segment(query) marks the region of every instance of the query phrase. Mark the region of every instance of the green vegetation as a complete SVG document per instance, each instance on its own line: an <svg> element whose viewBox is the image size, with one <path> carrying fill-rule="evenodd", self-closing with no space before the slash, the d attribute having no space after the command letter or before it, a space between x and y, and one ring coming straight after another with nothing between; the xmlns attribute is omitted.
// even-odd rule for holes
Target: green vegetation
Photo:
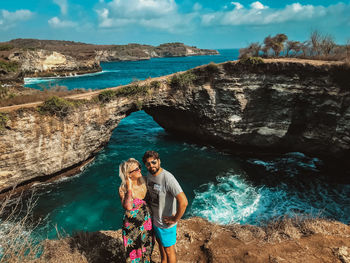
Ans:
<svg viewBox="0 0 350 263"><path fill-rule="evenodd" d="M255 65L264 64L264 62L262 58L258 57L243 57L245 58L241 58L239 61L240 64L249 65Z"/></svg>
<svg viewBox="0 0 350 263"><path fill-rule="evenodd" d="M38 109L41 114L47 114L55 115L59 117L63 117L67 116L70 111L75 107L81 104L77 101L70 101L56 96L52 96L52 97L45 101L42 105L38 107Z"/></svg>
<svg viewBox="0 0 350 263"><path fill-rule="evenodd" d="M194 83L192 82L195 81L197 78L198 77L194 74L193 74L191 70L181 74L176 74L172 76L169 83L171 87L171 88L178 89L185 89Z"/></svg>
<svg viewBox="0 0 350 263"><path fill-rule="evenodd" d="M116 91L112 90L105 90L101 92L98 96L98 100L103 103L106 103L112 100L116 95Z"/></svg>
<svg viewBox="0 0 350 263"><path fill-rule="evenodd" d="M131 96L139 94L143 94L143 95L147 94L147 92L149 88L149 86L145 85L133 84L129 84L131 85L125 86L123 87L116 90L115 89L116 95L116 96L120 96L122 95L127 96Z"/></svg>
<svg viewBox="0 0 350 263"><path fill-rule="evenodd" d="M0 47L0 51L8 51L13 49L15 47L13 45L9 44L1 44Z"/></svg>
<svg viewBox="0 0 350 263"><path fill-rule="evenodd" d="M0 69L2 69L6 71L7 72L15 72L17 71L19 66L18 63L10 61L8 62L0 60Z"/></svg>
<svg viewBox="0 0 350 263"><path fill-rule="evenodd" d="M216 64L212 62L208 64L205 68L207 75L211 78L212 78L216 75L219 74L220 70L217 64Z"/></svg>
<svg viewBox="0 0 350 263"><path fill-rule="evenodd" d="M160 82L158 81L152 81L150 84L150 88L152 88L156 89L160 88Z"/></svg>
<svg viewBox="0 0 350 263"><path fill-rule="evenodd" d="M9 119L7 115L8 114L2 113L0 113L0 131L4 129L6 125L6 124Z"/></svg>
<svg viewBox="0 0 350 263"><path fill-rule="evenodd" d="M150 85L139 85L138 83L134 83L120 88L115 90L105 90L101 92L98 96L98 100L103 103L109 102L114 98L120 96L128 96L141 95L145 95L149 93L150 88L160 87L160 83L157 81L152 81Z"/></svg>

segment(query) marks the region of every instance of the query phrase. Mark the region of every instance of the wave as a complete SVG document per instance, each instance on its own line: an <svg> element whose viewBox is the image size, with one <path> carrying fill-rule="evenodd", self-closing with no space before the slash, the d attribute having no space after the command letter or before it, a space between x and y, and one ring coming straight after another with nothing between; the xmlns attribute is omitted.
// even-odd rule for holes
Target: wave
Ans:
<svg viewBox="0 0 350 263"><path fill-rule="evenodd" d="M49 82L53 80L59 79L63 79L76 78L94 76L99 75L107 73L119 72L121 70L104 70L102 71L93 73L81 74L73 74L66 76L45 77L31 78L24 78L24 84L34 84L46 82Z"/></svg>
<svg viewBox="0 0 350 263"><path fill-rule="evenodd" d="M234 223L258 225L277 217L301 215L306 215L314 217L322 217L334 219L347 223L350 212L350 207L347 205L350 201L350 186L338 185L330 185L315 178L308 178L305 181L305 170L312 171L317 173L320 160L316 158L310 158L300 153L290 153L270 161L264 161L255 159L248 162L258 166L264 167L266 171L265 177L273 178L276 182L274 186L268 186L263 183L259 185L254 185L246 179L245 175L236 173L232 170L220 175L216 178L216 182L211 182L200 187L194 191L195 195L190 212L192 216L201 216L213 222L221 224L230 224ZM277 171L287 176L271 176Z"/></svg>

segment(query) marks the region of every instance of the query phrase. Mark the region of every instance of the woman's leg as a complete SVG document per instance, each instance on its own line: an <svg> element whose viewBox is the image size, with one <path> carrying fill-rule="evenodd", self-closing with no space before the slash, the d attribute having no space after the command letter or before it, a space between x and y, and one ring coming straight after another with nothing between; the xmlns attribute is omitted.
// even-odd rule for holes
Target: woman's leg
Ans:
<svg viewBox="0 0 350 263"><path fill-rule="evenodd" d="M165 263L169 262L167 260L167 255L163 246L162 246L160 241L158 237L156 237L157 242L158 244L161 257L161 263Z"/></svg>

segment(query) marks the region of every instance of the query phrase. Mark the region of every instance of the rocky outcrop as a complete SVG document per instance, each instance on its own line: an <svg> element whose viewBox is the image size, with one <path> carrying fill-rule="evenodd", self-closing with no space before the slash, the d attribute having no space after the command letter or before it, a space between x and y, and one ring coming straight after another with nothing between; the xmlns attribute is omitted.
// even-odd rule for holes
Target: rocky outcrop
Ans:
<svg viewBox="0 0 350 263"><path fill-rule="evenodd" d="M173 57L190 56L211 55L215 55L220 54L215 50L201 49L185 45L182 43L168 43L155 47L147 45L130 44L125 46L111 46L100 50L96 50L96 59L100 61L126 61L145 60L156 57Z"/></svg>
<svg viewBox="0 0 350 263"><path fill-rule="evenodd" d="M279 62L266 60L264 64L248 65L236 62L228 62L219 66L211 65L192 70L192 74L196 76L192 86L188 88L175 87L171 92L172 96L158 97L150 102L144 110L153 117L157 123L170 132L174 133L206 143L213 144L236 151L262 151L269 152L300 151L323 157L331 156L338 158L345 158L350 155L350 90L348 85L350 78L350 67L338 64L331 64L315 65L300 61Z"/></svg>
<svg viewBox="0 0 350 263"><path fill-rule="evenodd" d="M147 51L141 50L130 50L123 52L116 50L111 49L108 49L104 50L97 50L96 53L96 59L100 61L106 62L117 61L131 61L146 60L150 59L152 54L150 55Z"/></svg>
<svg viewBox="0 0 350 263"><path fill-rule="evenodd" d="M324 158L330 157L345 162L350 155L350 92L348 87L350 72L349 68L339 64L324 63L320 65L297 61L279 62L266 60L264 64L250 65L234 62L229 62L218 65L213 64L196 68L187 72L149 80L126 88L115 88L104 94L102 104L95 99L85 103L64 115L43 115L35 110L15 110L0 108L8 116L0 132L0 189L8 189L14 185L33 181L42 177L54 175L77 166L90 158L109 141L112 131L123 117L141 108L151 115L166 130L207 144L218 145L232 152L249 151L269 153L273 152L300 151ZM90 93L79 95L79 98L93 98Z"/></svg>
<svg viewBox="0 0 350 263"><path fill-rule="evenodd" d="M310 263L327 262L348 262L350 253L350 227L341 223L318 219L299 222L292 220L287 220L276 222L265 227L260 227L248 225L234 225L222 226L214 224L200 218L192 218L185 220L181 220L178 227L176 250L178 263L203 262L215 262L219 263L234 262L274 263L278 262L283 263L301 263L306 262ZM72 237L61 240L46 241L44 253L38 262L124 262L121 230L117 231L103 231L91 233L83 232L77 233ZM153 261L160 262L158 246L156 246L152 256Z"/></svg>
<svg viewBox="0 0 350 263"><path fill-rule="evenodd" d="M79 60L71 56L60 53L55 51L51 51L40 49L41 50L29 51L18 51L13 53L9 55L9 60L14 61L21 65L19 70L27 77L37 77L42 76L46 77L51 76L67 76L71 75L88 73L102 71L98 61L94 59L89 59Z"/></svg>

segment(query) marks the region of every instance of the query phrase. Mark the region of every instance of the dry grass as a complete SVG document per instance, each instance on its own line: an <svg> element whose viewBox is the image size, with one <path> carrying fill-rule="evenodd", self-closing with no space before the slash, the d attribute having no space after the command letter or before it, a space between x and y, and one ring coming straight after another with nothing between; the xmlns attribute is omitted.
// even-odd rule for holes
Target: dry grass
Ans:
<svg viewBox="0 0 350 263"><path fill-rule="evenodd" d="M51 97L55 96L59 97L63 97L71 95L84 93L90 91L88 90L77 89L73 90L69 90L64 86L53 86L48 89L44 89L43 91L39 90L24 88L25 89L11 88L3 88L2 96L0 96L0 107L24 104L28 103L44 101Z"/></svg>
<svg viewBox="0 0 350 263"><path fill-rule="evenodd" d="M32 236L33 230L38 226L40 222L33 223L32 216L32 211L36 204L36 201L33 193L25 202L22 194L15 197L12 192L1 202L0 211L0 262L12 263L29 262L35 260L42 251L42 245L38 242L36 242Z"/></svg>
<svg viewBox="0 0 350 263"><path fill-rule="evenodd" d="M232 232L234 237L245 242L250 242L254 240L259 240L264 242L273 243L289 240L295 240L315 234L320 234L330 236L346 236L350 237L350 232L346 225L339 222L308 216L298 216L296 215L292 217L277 218L268 222L260 227L249 225L239 225L239 224L228 226Z"/></svg>
<svg viewBox="0 0 350 263"><path fill-rule="evenodd" d="M70 236L65 237L60 235L58 240L49 240L45 241L44 246L45 247L44 252L40 258L35 262L38 263L46 262L49 263L74 263L101 262L125 262L123 246L121 239L113 235L109 235L108 232L89 232L79 231ZM117 234L121 237L121 232Z"/></svg>

